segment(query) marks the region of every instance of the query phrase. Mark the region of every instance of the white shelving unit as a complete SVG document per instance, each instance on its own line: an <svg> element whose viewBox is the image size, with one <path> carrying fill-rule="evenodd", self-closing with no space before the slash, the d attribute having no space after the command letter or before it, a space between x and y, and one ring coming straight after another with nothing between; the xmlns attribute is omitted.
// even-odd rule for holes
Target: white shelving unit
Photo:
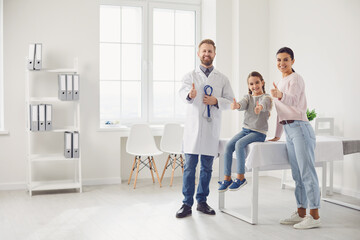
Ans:
<svg viewBox="0 0 360 240"><path fill-rule="evenodd" d="M47 81L50 81L51 86L57 89L58 85L58 74L78 74L77 57L74 60L74 68L68 69L44 69L32 71L26 70L25 84L26 98L25 104L26 112L27 153L28 173L28 190L31 197L34 191L58 190L67 189L76 189L80 192L82 192L81 159L81 140L79 144L80 154L80 158L65 158L64 153L64 138L63 136L65 131L78 131L80 134L80 104L79 100L67 101L60 101L57 96L33 97L32 88L36 87L34 81L39 73L47 75ZM61 106L73 116L73 126L61 126L54 124L52 130L48 131L30 131L29 108L29 104L41 104L53 104L53 113L54 113L57 106ZM68 178L57 180L42 179L39 181L42 176L37 176L36 170L33 164L42 164L49 166L58 162L71 163L74 169L72 178ZM33 152L33 146L35 143L32 135L45 135L49 134L61 134L61 137L55 137L55 144L59 144L61 151L53 153L49 153ZM55 123L57 115L53 114L52 118L52 122ZM58 140L62 138L62 142ZM46 147L46 142L44 144Z"/></svg>

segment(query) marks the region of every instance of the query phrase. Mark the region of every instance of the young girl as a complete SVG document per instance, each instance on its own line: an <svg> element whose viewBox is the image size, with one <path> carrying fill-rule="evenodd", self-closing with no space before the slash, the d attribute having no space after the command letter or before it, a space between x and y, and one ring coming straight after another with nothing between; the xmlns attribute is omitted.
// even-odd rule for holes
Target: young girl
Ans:
<svg viewBox="0 0 360 240"><path fill-rule="evenodd" d="M268 128L268 124L267 122L270 115L270 111L272 107L272 100L269 94L265 94L265 83L260 73L256 72L251 72L248 76L247 81L249 90L249 94L245 95L241 101L237 103L234 98L231 107L232 110L237 109L240 111L244 110L244 126L241 132L236 135L230 140L226 146L224 158L224 174L225 176L224 181L220 182L219 192L224 192L229 189L233 191L238 190L242 187L247 184L247 182L244 176L245 172L245 161L246 155L245 150L247 145L253 142L264 142ZM237 167L236 171L237 173L237 178L233 181L231 177L232 156L234 151L236 151Z"/></svg>
<svg viewBox="0 0 360 240"><path fill-rule="evenodd" d="M297 229L306 229L318 227L321 225L318 210L320 206L320 193L318 180L314 165L315 134L307 118L306 112L307 106L304 81L302 77L293 70L292 66L294 63L294 53L290 48L284 47L277 52L277 66L282 74L282 78L276 85L274 82L274 89L271 90L271 94L275 99L275 104L277 111L277 123L275 137L270 141L275 141L279 140L284 129L286 136L286 144L289 162L290 162L293 178L295 182L295 195L297 203L297 211L288 218L279 221L281 224L292 225ZM308 204L310 208L310 216L305 217Z"/></svg>

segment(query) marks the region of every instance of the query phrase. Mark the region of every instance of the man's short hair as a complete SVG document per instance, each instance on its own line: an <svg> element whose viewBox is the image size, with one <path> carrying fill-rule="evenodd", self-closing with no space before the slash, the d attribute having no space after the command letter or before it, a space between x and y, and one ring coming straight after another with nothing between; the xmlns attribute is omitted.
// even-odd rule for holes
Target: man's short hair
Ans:
<svg viewBox="0 0 360 240"><path fill-rule="evenodd" d="M216 49L216 47L214 41L210 39L205 39L201 41L198 46L200 48L202 44L208 44L213 45L215 51Z"/></svg>

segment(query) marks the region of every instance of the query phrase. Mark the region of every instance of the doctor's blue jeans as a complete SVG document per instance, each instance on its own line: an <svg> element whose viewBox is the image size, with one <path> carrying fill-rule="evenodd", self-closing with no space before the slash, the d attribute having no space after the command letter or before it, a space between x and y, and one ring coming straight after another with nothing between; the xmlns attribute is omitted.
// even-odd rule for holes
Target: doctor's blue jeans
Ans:
<svg viewBox="0 0 360 240"><path fill-rule="evenodd" d="M255 142L265 142L266 135L262 133L245 128L243 128L242 131L235 135L227 144L225 149L224 158L224 175L231 176L231 171L233 156L233 152L236 151L236 158L237 162L236 167L237 165L236 173L241 174L245 174L245 168L246 148L248 144Z"/></svg>
<svg viewBox="0 0 360 240"><path fill-rule="evenodd" d="M195 154L185 154L185 162L183 178L183 188L182 190L184 197L183 203L191 207L193 205L194 201L193 197L195 192L195 177L196 167L198 163L199 155ZM209 184L211 179L213 162L214 156L200 155L201 163L200 172L200 176L197 190L196 197L197 202L206 202L207 198L209 194Z"/></svg>
<svg viewBox="0 0 360 240"><path fill-rule="evenodd" d="M298 208L305 208L316 209L320 208L320 192L317 174L315 170L315 152L316 138L312 127L308 121L295 121L292 123L284 125L284 130L286 134L286 144L289 162L290 162L292 172L292 176L295 182L295 195Z"/></svg>

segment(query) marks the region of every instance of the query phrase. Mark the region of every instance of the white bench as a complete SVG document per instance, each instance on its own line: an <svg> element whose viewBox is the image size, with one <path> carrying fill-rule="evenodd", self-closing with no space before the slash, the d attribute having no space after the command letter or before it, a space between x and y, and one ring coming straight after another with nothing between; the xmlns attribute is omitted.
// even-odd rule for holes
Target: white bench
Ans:
<svg viewBox="0 0 360 240"><path fill-rule="evenodd" d="M219 193L219 209L223 212L247 222L251 224L258 224L258 187L259 171L290 169L287 156L286 143L285 141L278 141L276 142L259 142L253 143L247 146L247 154L245 166L247 172L252 172L251 214L248 216L243 215L233 210L225 208L225 197L226 193ZM343 160L344 151L343 148L343 140L339 138L333 137L317 136L315 152L315 165L322 168L322 183L326 183L326 163L332 161ZM219 179L221 182L224 178L224 152L226 144L230 139L221 139L219 147ZM321 193L322 196L326 196L326 184L322 184ZM236 160L234 157L233 162L233 171L235 168Z"/></svg>

